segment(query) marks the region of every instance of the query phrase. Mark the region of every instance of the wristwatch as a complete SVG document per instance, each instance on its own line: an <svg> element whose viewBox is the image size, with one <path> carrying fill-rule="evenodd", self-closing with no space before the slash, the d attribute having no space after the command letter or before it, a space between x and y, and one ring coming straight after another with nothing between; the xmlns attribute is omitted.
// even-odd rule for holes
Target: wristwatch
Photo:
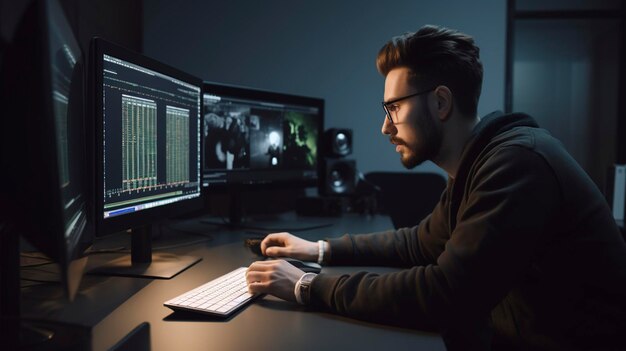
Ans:
<svg viewBox="0 0 626 351"><path fill-rule="evenodd" d="M312 273L305 273L300 279L297 284L298 293L296 295L298 301L297 302L305 305L309 304L310 298L310 292L311 284L314 279L318 274Z"/></svg>

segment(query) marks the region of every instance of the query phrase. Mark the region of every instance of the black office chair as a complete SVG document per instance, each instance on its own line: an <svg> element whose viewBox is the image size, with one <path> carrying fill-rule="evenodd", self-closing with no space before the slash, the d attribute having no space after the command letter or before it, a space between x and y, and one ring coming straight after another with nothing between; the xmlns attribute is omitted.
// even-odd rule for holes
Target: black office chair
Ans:
<svg viewBox="0 0 626 351"><path fill-rule="evenodd" d="M402 172L369 172L364 177L366 182L371 184L377 188L377 194L378 212L389 215L395 228L410 227L416 225L425 217L432 212L433 208L439 200L443 191L446 187L446 179L441 175L434 173Z"/></svg>

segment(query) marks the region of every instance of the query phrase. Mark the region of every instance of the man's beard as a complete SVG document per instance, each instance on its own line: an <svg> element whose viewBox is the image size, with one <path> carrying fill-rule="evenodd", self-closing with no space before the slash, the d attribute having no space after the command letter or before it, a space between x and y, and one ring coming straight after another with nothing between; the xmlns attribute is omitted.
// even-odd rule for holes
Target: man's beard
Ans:
<svg viewBox="0 0 626 351"><path fill-rule="evenodd" d="M421 112L417 117L416 124L417 139L414 145L408 145L403 140L392 138L392 141L402 145L408 150L401 154L401 162L407 169L411 169L421 164L427 160L433 160L440 150L442 139L441 131L437 126L432 115L425 105Z"/></svg>

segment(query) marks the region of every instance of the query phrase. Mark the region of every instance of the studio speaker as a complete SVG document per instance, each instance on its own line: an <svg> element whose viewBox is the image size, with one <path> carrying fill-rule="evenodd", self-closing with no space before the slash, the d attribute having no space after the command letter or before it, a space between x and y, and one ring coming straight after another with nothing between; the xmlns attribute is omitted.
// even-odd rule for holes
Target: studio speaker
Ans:
<svg viewBox="0 0 626 351"><path fill-rule="evenodd" d="M353 160L326 158L323 161L319 193L326 196L337 196L350 195L355 192L356 184L356 162Z"/></svg>
<svg viewBox="0 0 626 351"><path fill-rule="evenodd" d="M344 157L352 153L352 138L353 134L351 129L346 129L332 128L325 131L323 140L324 146L324 154L326 157L337 158Z"/></svg>

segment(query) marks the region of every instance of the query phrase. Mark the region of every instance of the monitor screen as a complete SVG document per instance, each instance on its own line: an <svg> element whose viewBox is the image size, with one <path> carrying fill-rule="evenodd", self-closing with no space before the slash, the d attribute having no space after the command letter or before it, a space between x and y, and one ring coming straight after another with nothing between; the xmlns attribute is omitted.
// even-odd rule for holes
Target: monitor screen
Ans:
<svg viewBox="0 0 626 351"><path fill-rule="evenodd" d="M200 132L201 106L201 82L195 78L151 59L99 39L94 44L96 55L96 150L97 158L96 171L98 183L96 193L97 202L96 215L100 224L98 228L101 234L148 224L153 220L202 206L200 186L201 164Z"/></svg>
<svg viewBox="0 0 626 351"><path fill-rule="evenodd" d="M210 187L276 185L317 186L318 176L320 139L323 131L324 107L324 100L319 99L205 82L203 90L203 136L204 140L203 179L203 186Z"/></svg>

